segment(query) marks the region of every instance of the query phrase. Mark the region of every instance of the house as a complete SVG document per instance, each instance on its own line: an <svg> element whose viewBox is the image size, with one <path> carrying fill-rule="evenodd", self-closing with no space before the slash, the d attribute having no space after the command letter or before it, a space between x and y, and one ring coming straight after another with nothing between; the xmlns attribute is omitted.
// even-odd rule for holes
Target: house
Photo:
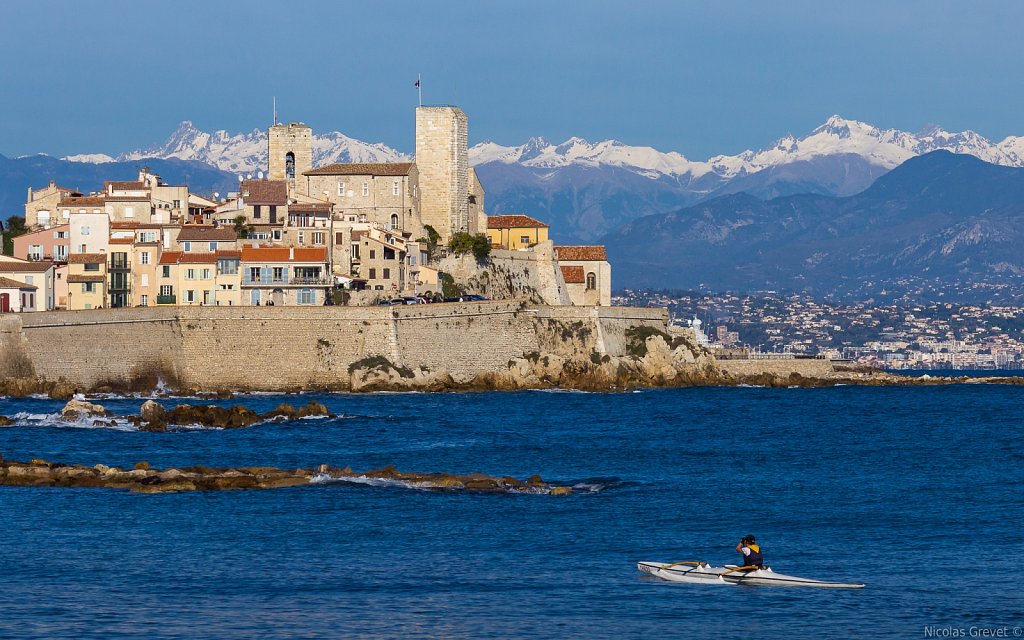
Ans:
<svg viewBox="0 0 1024 640"><path fill-rule="evenodd" d="M176 239L176 249L186 253L192 252L203 253L215 253L219 250L238 250L238 237L233 227L220 227L204 225L185 225L180 229Z"/></svg>
<svg viewBox="0 0 1024 640"><path fill-rule="evenodd" d="M261 246L257 243L251 246L244 246L241 251L241 304L246 305L323 305L333 286L327 247L297 247Z"/></svg>
<svg viewBox="0 0 1024 640"><path fill-rule="evenodd" d="M351 273L354 278L365 281L366 288L378 291L400 292L406 289L407 275L406 271L407 239L401 235L374 227L352 231L350 252L351 256Z"/></svg>
<svg viewBox="0 0 1024 640"><path fill-rule="evenodd" d="M30 229L38 227L47 228L53 225L67 223L67 216L59 213L61 202L66 198L83 196L83 194L73 189L59 186L51 180L48 186L41 189L35 189L29 188L25 208L25 225Z"/></svg>
<svg viewBox="0 0 1024 640"><path fill-rule="evenodd" d="M27 305L33 310L54 310L56 306L56 291L58 287L56 276L57 268L54 263L47 261L28 261L5 256L0 262L0 276L34 288L32 294L31 304ZM26 306L19 303L18 307Z"/></svg>
<svg viewBox="0 0 1024 640"><path fill-rule="evenodd" d="M67 281L69 288L67 309L72 310L78 310L103 308L107 302L107 253L74 253L69 256Z"/></svg>
<svg viewBox="0 0 1024 640"><path fill-rule="evenodd" d="M575 305L594 305L609 306L611 302L611 267L607 260L605 247L600 245L578 245L576 246L554 246L555 255L568 291L571 303Z"/></svg>
<svg viewBox="0 0 1024 640"><path fill-rule="evenodd" d="M525 215L513 214L487 216L487 234L493 247L500 249L515 250L527 249L535 245L548 240L549 226L544 223Z"/></svg>
<svg viewBox="0 0 1024 640"><path fill-rule="evenodd" d="M240 273L239 264L242 252L232 249L210 252L191 252L173 251L165 252L161 255L158 268L158 280L159 291L156 301L157 305L198 306L238 306L241 301Z"/></svg>
<svg viewBox="0 0 1024 640"><path fill-rule="evenodd" d="M70 224L62 224L28 232L13 239L14 250L13 256L27 260L47 260L57 262L66 262L70 245Z"/></svg>
<svg viewBox="0 0 1024 640"><path fill-rule="evenodd" d="M241 183L240 199L242 206L241 214L245 216L248 223L258 225L266 224L271 225L282 225L287 218L288 208L288 184L286 180L262 180L246 180Z"/></svg>
<svg viewBox="0 0 1024 640"><path fill-rule="evenodd" d="M0 313L14 313L35 311L37 287L6 277L0 276Z"/></svg>
<svg viewBox="0 0 1024 640"><path fill-rule="evenodd" d="M419 223L418 173L415 164L408 162L394 163L337 163L304 172L304 193L311 197L324 199L331 203L339 221L346 223L376 223L390 231L408 231L415 235L422 233L422 227Z"/></svg>

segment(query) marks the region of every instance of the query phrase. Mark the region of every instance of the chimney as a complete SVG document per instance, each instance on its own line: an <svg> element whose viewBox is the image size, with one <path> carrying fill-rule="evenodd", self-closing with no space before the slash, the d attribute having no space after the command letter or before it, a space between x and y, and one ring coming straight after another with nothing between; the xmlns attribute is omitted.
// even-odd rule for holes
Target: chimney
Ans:
<svg viewBox="0 0 1024 640"><path fill-rule="evenodd" d="M289 247L289 260L293 262L295 258L294 253L294 246L290 246L292 247Z"/></svg>

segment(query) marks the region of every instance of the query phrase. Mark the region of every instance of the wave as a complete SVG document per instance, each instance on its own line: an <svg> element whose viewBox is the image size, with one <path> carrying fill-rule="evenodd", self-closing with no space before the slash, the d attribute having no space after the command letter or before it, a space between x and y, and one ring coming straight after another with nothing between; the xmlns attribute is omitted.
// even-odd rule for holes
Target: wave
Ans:
<svg viewBox="0 0 1024 640"><path fill-rule="evenodd" d="M633 486L639 486L640 483L633 481L625 481L618 477L613 476L609 477L597 477L571 481L563 483L559 482L553 482L552 486L570 486L575 492L586 493L596 493L611 489L616 489L625 488Z"/></svg>
<svg viewBox="0 0 1024 640"><path fill-rule="evenodd" d="M60 413L35 413L21 412L10 417L15 421L13 427L43 427L85 429L109 429L119 431L132 432L139 431L138 427L125 419L116 417L106 418L94 416L87 416L81 417L74 421L66 421L62 419ZM104 424L93 424L100 421Z"/></svg>

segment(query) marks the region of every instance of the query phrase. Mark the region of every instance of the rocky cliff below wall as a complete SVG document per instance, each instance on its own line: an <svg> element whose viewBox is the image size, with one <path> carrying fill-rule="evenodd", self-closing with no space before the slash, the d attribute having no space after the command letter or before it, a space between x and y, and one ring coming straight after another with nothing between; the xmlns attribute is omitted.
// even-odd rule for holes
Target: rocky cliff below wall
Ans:
<svg viewBox="0 0 1024 640"><path fill-rule="evenodd" d="M537 306L518 300L391 307L192 307L46 312L0 317L0 395L48 393L58 398L79 391L143 391L161 387L178 391L457 390L564 388L611 390L633 387L752 383L781 386L835 383L831 364L823 360L736 364L718 363L699 347L690 332L669 329L663 308Z"/></svg>

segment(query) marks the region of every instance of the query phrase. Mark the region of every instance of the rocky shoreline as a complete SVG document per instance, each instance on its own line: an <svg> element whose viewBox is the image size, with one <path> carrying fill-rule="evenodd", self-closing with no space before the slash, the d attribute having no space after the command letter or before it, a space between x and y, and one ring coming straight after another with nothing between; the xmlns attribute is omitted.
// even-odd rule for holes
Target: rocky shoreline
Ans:
<svg viewBox="0 0 1024 640"><path fill-rule="evenodd" d="M549 485L536 474L525 481L510 477L497 477L479 473L463 474L401 472L391 466L364 472L355 472L349 467L339 468L324 464L314 468L299 468L291 470L265 466L218 468L195 466L179 468L153 469L147 462L138 462L131 470L100 464L92 466L55 463L39 459L24 462L4 460L0 454L0 485L9 486L99 488L126 490L137 493L165 493L201 491L270 489L301 486L333 481L372 482L436 491L514 494L569 495L573 492L571 487Z"/></svg>

